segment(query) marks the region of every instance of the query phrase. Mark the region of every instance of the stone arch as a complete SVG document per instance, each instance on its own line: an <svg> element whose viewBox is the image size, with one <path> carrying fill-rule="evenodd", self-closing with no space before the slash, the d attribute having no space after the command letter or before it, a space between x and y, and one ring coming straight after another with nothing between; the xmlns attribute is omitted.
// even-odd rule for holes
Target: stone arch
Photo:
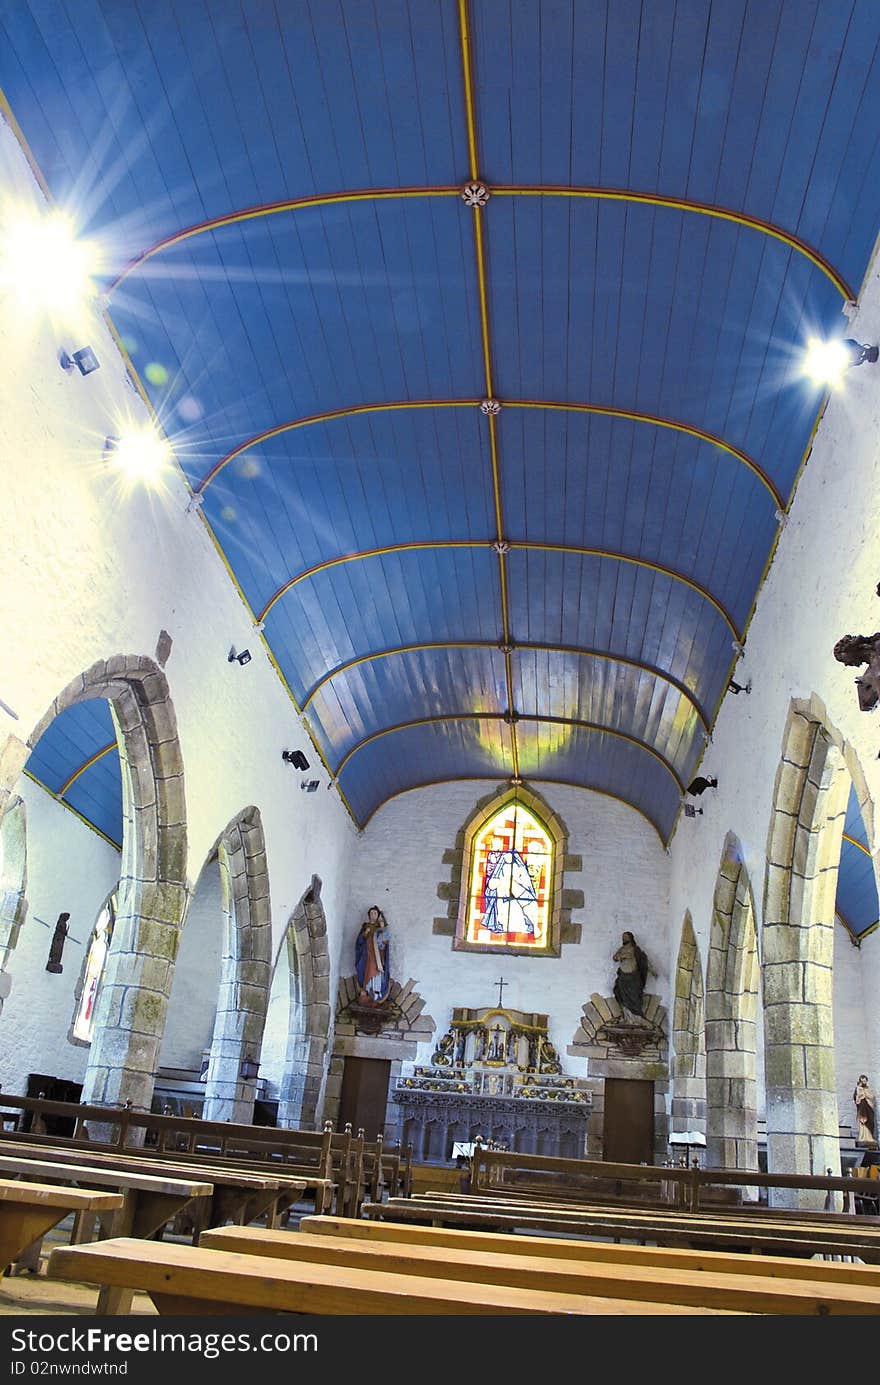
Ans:
<svg viewBox="0 0 880 1385"><path fill-rule="evenodd" d="M6 811L0 823L0 975L5 975L7 962L16 945L27 911L27 829L26 806L22 799L16 796L8 801ZM0 1012L10 984L9 977L0 982Z"/></svg>
<svg viewBox="0 0 880 1385"><path fill-rule="evenodd" d="M223 950L217 1008L208 1065L203 1118L246 1123L252 1121L257 1079L241 1075L245 1058L258 1062L266 1015L271 977L271 909L264 833L259 809L251 805L235 817L224 830L212 851L216 851L220 869L224 911Z"/></svg>
<svg viewBox="0 0 880 1385"><path fill-rule="evenodd" d="M321 897L322 880L316 874L291 915L282 945L286 952L290 983L290 1014L286 1054L279 1098L278 1124L292 1128L316 1128L324 1084L331 1019L330 992L330 967L326 918Z"/></svg>
<svg viewBox="0 0 880 1385"><path fill-rule="evenodd" d="M775 783L768 837L762 936L768 1160L771 1171L810 1174L839 1169L838 1111L835 1078L833 1011L833 947L837 878L847 803L854 768L866 829L873 833L873 811L854 752L829 723L822 703L815 697L808 702L793 700L789 710Z"/></svg>
<svg viewBox="0 0 880 1385"><path fill-rule="evenodd" d="M671 1103L672 1127L674 1131L694 1130L706 1133L706 1056L704 1010L704 992L702 964L689 910L683 923L675 975L673 1019L673 1045Z"/></svg>
<svg viewBox="0 0 880 1385"><path fill-rule="evenodd" d="M757 1109L756 1036L759 972L755 910L751 884L739 839L730 831L725 840L714 893L706 988L707 1150L708 1166L757 1170Z"/></svg>
<svg viewBox="0 0 880 1385"><path fill-rule="evenodd" d="M123 842L117 920L97 1007L95 1034L84 1080L83 1101L107 1104L130 1102L135 1109L149 1109L180 929L187 897L186 874L187 845L183 766L174 708L165 676L159 665L148 657L118 655L91 665L57 696L24 744L10 735L0 756L0 815L8 810L12 790L29 754L51 721L66 708L90 698L106 698L110 704L119 743L123 798Z"/></svg>

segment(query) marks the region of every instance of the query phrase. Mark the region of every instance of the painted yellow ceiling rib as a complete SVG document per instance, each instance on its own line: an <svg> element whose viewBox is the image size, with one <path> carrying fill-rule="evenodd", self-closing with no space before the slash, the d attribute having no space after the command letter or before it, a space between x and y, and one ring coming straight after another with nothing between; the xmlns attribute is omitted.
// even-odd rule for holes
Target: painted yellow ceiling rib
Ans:
<svg viewBox="0 0 880 1385"><path fill-rule="evenodd" d="M584 647L529 641L517 641L513 647L514 652L522 650L563 654L596 659L626 666L645 672L664 682L681 694L689 703L705 728L709 729L708 717L701 705L687 685L669 673L652 664L605 650ZM318 692L338 676L358 666L391 657L426 651L461 649L498 650L497 643L484 640L450 640L402 645L367 653L342 662L326 672L308 691L303 699L302 710L306 709Z"/></svg>
<svg viewBox="0 0 880 1385"><path fill-rule="evenodd" d="M680 796L685 791L683 782L671 763L653 746L637 737L602 724L573 718L517 713L518 720L532 724L547 724L574 727L613 737L645 751L658 761L673 779ZM407 730L429 725L444 725L451 722L472 721L496 721L509 724L505 715L495 712L470 712L424 717L382 728L363 738L349 749L337 765L333 776L338 777L355 754L368 745L386 736ZM529 777L536 779L542 777L539 772ZM478 774L467 776L473 778L484 777Z"/></svg>
<svg viewBox="0 0 880 1385"><path fill-rule="evenodd" d="M585 402L571 402L544 400L504 399L504 410L527 409L592 414L680 432L718 448L745 466L760 481L780 511L785 510L785 501L772 479L756 461L745 452L716 435L694 425L662 416ZM341 408L287 421L255 434L238 445L216 462L195 487L194 494L203 493L225 467L248 450L283 434L316 425L366 414L412 410L451 409L467 409L479 407L481 400L473 399L436 399L372 403Z"/></svg>
<svg viewBox="0 0 880 1385"><path fill-rule="evenodd" d="M732 616L721 601L699 583L674 569L647 559L607 549L521 540L510 540L510 551L520 550L554 552L611 560L644 568L684 584L711 604L725 621L735 638L740 639L740 634ZM346 554L322 561L295 575L276 590L257 615L257 621L262 622L275 605L284 595L302 582L334 567L402 552L430 549L478 549L494 548L493 544L486 540L433 540L404 542Z"/></svg>
<svg viewBox="0 0 880 1385"><path fill-rule="evenodd" d="M98 750L77 768L60 787L57 794L59 798L63 797L69 789L84 772L110 752L118 748L116 738Z"/></svg>
<svg viewBox="0 0 880 1385"><path fill-rule="evenodd" d="M496 530L496 548L498 565L508 709L513 710L513 675L510 651L510 618L507 582L507 564L500 476L500 462L495 412L486 414L489 433L493 493ZM487 255L482 226L483 207L475 203L471 209L474 232L481 332L485 379L485 400L488 407L494 405L494 393L486 266ZM472 63L472 51L467 0L459 0L459 25L466 117L470 179L474 182L479 181L479 161ZM515 725L510 721L511 739L512 777L519 779L518 746Z"/></svg>

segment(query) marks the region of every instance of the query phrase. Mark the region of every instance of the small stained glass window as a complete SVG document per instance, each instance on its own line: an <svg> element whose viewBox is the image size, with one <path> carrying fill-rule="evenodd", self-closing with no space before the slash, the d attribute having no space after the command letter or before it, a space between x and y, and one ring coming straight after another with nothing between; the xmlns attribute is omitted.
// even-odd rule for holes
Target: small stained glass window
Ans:
<svg viewBox="0 0 880 1385"><path fill-rule="evenodd" d="M115 921L115 896L111 896L100 912L91 936L83 981L83 986L73 1027L73 1036L89 1044L92 1040L94 1029L95 1006Z"/></svg>
<svg viewBox="0 0 880 1385"><path fill-rule="evenodd" d="M553 843L548 832L534 815L519 802L513 799L503 806L476 834L472 846L465 943L490 948L544 951L548 945Z"/></svg>

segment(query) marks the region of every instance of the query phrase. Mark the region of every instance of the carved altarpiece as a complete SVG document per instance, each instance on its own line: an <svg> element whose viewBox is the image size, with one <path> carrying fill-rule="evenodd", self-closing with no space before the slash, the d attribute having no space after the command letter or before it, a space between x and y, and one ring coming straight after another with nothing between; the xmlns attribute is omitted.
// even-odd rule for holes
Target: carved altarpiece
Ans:
<svg viewBox="0 0 880 1385"><path fill-rule="evenodd" d="M429 1067L416 1067L411 1075L399 1079L392 1099L401 1106L401 1135L404 1142L413 1144L416 1160L428 1162L447 1161L454 1142L470 1143L478 1133L518 1152L552 1154L564 1157L583 1156L591 1098L580 1081L563 1073L560 1058L548 1034L548 1015L495 1007L478 1009L454 1008L450 1027L437 1044Z"/></svg>

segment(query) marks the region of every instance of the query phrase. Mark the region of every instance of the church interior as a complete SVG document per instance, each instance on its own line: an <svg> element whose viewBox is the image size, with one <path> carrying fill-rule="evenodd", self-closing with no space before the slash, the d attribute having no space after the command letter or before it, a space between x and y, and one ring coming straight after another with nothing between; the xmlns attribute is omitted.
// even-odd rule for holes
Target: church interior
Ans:
<svg viewBox="0 0 880 1385"><path fill-rule="evenodd" d="M374 1168L372 1201L473 1196L479 1186L538 1198L611 1189L676 1201L711 1186L727 1216L824 1215L838 1250L860 1224L851 1288L824 1285L859 1307L755 1309L733 1294L724 1311L880 1311L880 1202L845 1190L880 1167L873 1090L880 1077L880 716L880 500L872 476L880 458L880 6L867 0L134 0L10 0L0 4L0 503L5 535L0 561L0 1192L27 1151L47 1162L66 1139L97 1170L123 1146L199 1156L196 1129L213 1130L215 1161L252 1129L277 1161L345 1137ZM304 1174L311 1212L370 1219ZM102 1241L52 1250L72 1281ZM130 1312L133 1281L101 1287L104 1310ZM661 1306L623 1307L606 1311L711 1311L669 1291ZM221 1257L252 1227L202 1230ZM488 1200L460 1234L504 1228ZM259 1234L294 1237L275 1211ZM518 1312L558 1312L537 1292ZM356 1311L449 1312L387 1303ZM382 1147L402 1163L384 1184Z"/></svg>

